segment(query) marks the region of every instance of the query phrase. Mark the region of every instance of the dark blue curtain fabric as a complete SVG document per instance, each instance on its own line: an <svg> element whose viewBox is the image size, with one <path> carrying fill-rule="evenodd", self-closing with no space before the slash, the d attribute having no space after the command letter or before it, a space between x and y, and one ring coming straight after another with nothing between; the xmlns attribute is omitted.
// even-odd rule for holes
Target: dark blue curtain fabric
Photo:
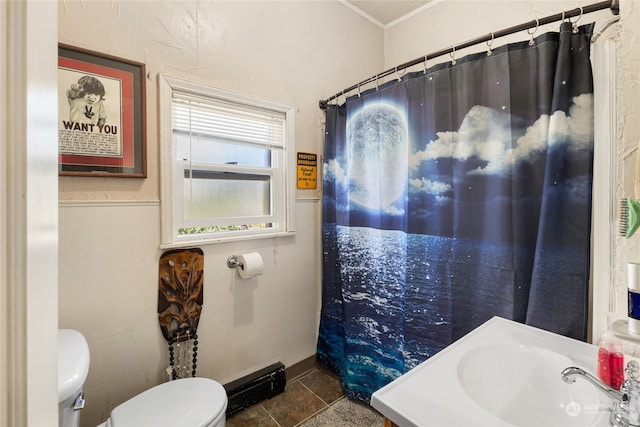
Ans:
<svg viewBox="0 0 640 427"><path fill-rule="evenodd" d="M492 317L501 316L582 340L586 339L588 298L593 136L593 86L590 61L590 41L593 24L582 26L575 34L569 23L562 23L560 31L540 35L531 46L528 41L506 45L487 53L475 54L420 71L348 99L344 105L328 107L324 153L323 202L323 281L322 308L317 353L318 360L340 376L349 397L367 401L372 393Z"/></svg>

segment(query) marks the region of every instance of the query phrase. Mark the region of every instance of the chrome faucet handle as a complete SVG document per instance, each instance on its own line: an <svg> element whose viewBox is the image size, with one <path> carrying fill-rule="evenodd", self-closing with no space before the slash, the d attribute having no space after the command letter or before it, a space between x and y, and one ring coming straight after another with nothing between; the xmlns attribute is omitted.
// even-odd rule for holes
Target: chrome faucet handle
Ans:
<svg viewBox="0 0 640 427"><path fill-rule="evenodd" d="M625 367L625 372L632 381L639 382L637 381L640 376L640 365L636 360L633 360L629 361L626 368Z"/></svg>
<svg viewBox="0 0 640 427"><path fill-rule="evenodd" d="M637 380L640 376L640 365L636 360L632 360L627 363L627 367L625 369L626 378L621 385L620 389L621 393L626 394L630 394L635 391L640 391L640 381Z"/></svg>
<svg viewBox="0 0 640 427"><path fill-rule="evenodd" d="M640 376L640 365L636 360L632 360L627 363L625 370L627 378L623 383L621 387L621 391L623 395L619 405L621 412L622 410L625 414L624 418L628 426L636 426L640 425L640 383L638 379Z"/></svg>

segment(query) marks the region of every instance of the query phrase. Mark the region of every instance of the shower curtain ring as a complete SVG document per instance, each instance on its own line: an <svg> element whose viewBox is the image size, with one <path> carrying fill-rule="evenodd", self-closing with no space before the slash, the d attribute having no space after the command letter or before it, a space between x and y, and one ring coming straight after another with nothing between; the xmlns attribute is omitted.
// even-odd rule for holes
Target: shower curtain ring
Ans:
<svg viewBox="0 0 640 427"><path fill-rule="evenodd" d="M534 45L534 36L538 29L539 25L539 20L537 19L535 19L536 23L536 27L534 28L533 32L530 32L529 29L526 30L527 32L531 37L529 44L530 46Z"/></svg>
<svg viewBox="0 0 640 427"><path fill-rule="evenodd" d="M398 82L400 82L402 81L402 77L406 71L406 69L400 70L402 71L401 74L398 70L398 66L396 66L395 69L395 74L396 72Z"/></svg>
<svg viewBox="0 0 640 427"><path fill-rule="evenodd" d="M491 40L489 41L487 41L488 50L487 51L487 56L490 56L492 53L492 48L491 48L494 41L494 34L495 33L491 32Z"/></svg>
<svg viewBox="0 0 640 427"><path fill-rule="evenodd" d="M455 45L452 45L452 52L450 54L451 60L451 64L454 65L456 64L455 53Z"/></svg>
<svg viewBox="0 0 640 427"><path fill-rule="evenodd" d="M358 92L357 94L359 99L361 96L360 81L358 84L357 90L358 88Z"/></svg>
<svg viewBox="0 0 640 427"><path fill-rule="evenodd" d="M579 32L578 25L578 23L582 17L583 13L583 7L579 7L580 11L580 15L578 17L575 22L572 23L572 33L576 34L577 33Z"/></svg>
<svg viewBox="0 0 640 427"><path fill-rule="evenodd" d="M424 58L424 67L423 74L427 74L427 55L425 55Z"/></svg>
<svg viewBox="0 0 640 427"><path fill-rule="evenodd" d="M379 75L377 74L375 75L376 87L376 91L379 90Z"/></svg>

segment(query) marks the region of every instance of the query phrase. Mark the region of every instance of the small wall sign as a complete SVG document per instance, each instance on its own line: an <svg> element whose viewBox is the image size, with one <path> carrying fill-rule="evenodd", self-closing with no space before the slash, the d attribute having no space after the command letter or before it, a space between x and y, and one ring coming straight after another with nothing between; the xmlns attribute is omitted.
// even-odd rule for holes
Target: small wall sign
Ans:
<svg viewBox="0 0 640 427"><path fill-rule="evenodd" d="M297 155L297 188L302 189L317 189L317 154L298 152Z"/></svg>

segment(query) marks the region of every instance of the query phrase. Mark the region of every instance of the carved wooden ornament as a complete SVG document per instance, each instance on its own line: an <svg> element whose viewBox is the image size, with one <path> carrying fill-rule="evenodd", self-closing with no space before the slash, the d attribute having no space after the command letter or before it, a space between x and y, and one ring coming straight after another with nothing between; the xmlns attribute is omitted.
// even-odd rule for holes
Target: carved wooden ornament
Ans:
<svg viewBox="0 0 640 427"><path fill-rule="evenodd" d="M203 280L204 258L203 251L199 248L168 250L160 257L159 266L159 279L158 312L160 326L165 339L169 342L176 342L185 341L196 334L203 303Z"/></svg>

